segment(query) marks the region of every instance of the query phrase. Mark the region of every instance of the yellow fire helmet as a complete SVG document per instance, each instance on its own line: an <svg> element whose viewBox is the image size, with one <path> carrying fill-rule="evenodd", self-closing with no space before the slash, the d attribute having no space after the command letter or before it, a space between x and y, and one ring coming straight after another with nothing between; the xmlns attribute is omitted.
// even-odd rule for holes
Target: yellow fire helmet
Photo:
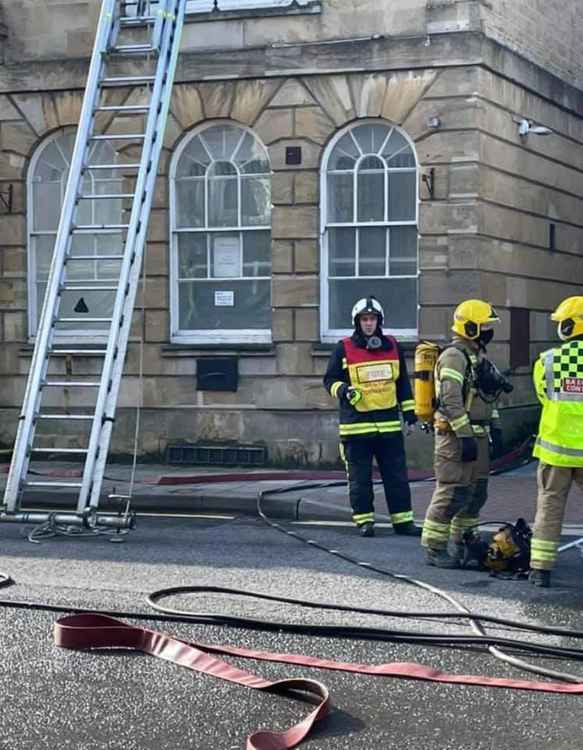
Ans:
<svg viewBox="0 0 583 750"><path fill-rule="evenodd" d="M568 340L577 336L583 335L583 296L574 296L564 300L551 315L551 319L558 323L558 334L561 340Z"/></svg>
<svg viewBox="0 0 583 750"><path fill-rule="evenodd" d="M473 299L462 302L456 309L454 313L454 319L452 330L461 337L472 340L476 340L480 338L484 329L489 329L493 323L499 323L499 318L496 312L490 303L480 300Z"/></svg>

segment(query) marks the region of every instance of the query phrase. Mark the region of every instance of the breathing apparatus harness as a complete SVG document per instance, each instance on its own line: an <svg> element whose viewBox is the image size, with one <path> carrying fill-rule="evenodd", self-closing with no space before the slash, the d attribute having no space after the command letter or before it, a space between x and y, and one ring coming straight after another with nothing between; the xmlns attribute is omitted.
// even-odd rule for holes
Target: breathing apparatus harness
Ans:
<svg viewBox="0 0 583 750"><path fill-rule="evenodd" d="M463 535L464 555L461 564L461 568L470 568L474 562L479 569L488 569L491 576L506 578L519 578L527 576L530 566L530 544L532 536L532 530L523 518L519 518L515 524L505 522L492 537L490 542L483 539L477 530L478 527L492 522L482 522L467 530Z"/></svg>
<svg viewBox="0 0 583 750"><path fill-rule="evenodd" d="M413 376L415 380L415 411L420 420L425 423L427 429L433 422L435 412L439 407L439 400L436 392L435 371L438 359L444 349L434 342L422 341L417 346L415 352L415 368ZM484 402L490 404L496 402L502 393L508 394L513 391L513 386L492 361L484 356L477 365L473 365L465 348L454 341L449 345L459 350L464 356L466 360L466 372L463 388L463 397L466 402L472 389ZM481 345L480 350L486 352L485 346Z"/></svg>

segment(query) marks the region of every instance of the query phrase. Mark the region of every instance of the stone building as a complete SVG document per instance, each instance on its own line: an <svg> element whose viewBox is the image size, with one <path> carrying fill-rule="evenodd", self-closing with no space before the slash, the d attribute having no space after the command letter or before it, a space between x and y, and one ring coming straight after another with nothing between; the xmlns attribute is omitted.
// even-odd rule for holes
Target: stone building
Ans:
<svg viewBox="0 0 583 750"><path fill-rule="evenodd" d="M517 390L504 404L506 424L520 423L533 401L528 374L532 358L554 338L547 315L561 298L580 292L583 278L583 22L575 0L190 0L149 232L144 293L136 315L112 450L122 453L132 450L134 416L143 371L142 451L159 455L173 442L267 446L269 462L290 465L322 465L336 462L336 410L320 383L330 348L350 328L349 313L354 298L376 292L387 309L387 328L407 345L420 337L445 342L453 306L466 297L490 299L503 318L492 353L501 366L512 368ZM0 340L0 441L6 448L14 437L60 205L100 4L99 0L1 0L0 73ZM79 376L95 373L98 359L63 356L62 372ZM79 309L106 311L112 302L107 293L89 292ZM117 269L88 261L82 277L97 284ZM62 334L93 347L103 342L103 331L86 329ZM124 117L99 120L101 132L128 133ZM131 152L122 145L95 158L124 160ZM116 88L111 101L139 101L140 94ZM86 395L70 392L56 406L67 408ZM419 436L412 452L420 456L428 449L429 439ZM528 130L529 123L552 131L546 136ZM106 176L95 188L107 190L114 178ZM90 255L108 251L103 245L83 249ZM80 438L72 431L67 440L74 446Z"/></svg>

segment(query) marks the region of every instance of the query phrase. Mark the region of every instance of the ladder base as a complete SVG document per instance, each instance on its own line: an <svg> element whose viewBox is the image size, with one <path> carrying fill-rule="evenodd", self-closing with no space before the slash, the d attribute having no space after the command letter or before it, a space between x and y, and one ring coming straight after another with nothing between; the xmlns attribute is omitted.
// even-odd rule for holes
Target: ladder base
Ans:
<svg viewBox="0 0 583 750"><path fill-rule="evenodd" d="M55 513L36 511L20 511L13 513L2 511L0 515L0 523L41 524L51 521L58 525L69 525L90 528L100 527L123 530L132 530L136 524L135 514L131 513L123 516L97 513L90 516L82 515L71 512L59 512Z"/></svg>

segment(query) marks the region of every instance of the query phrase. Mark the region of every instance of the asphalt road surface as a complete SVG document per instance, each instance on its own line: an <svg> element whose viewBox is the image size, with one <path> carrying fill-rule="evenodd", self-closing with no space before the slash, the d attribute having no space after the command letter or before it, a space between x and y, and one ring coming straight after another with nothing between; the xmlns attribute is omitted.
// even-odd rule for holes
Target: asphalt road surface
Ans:
<svg viewBox="0 0 583 750"><path fill-rule="evenodd" d="M246 735L258 728L284 729L308 713L307 704L270 694L264 694L183 669L148 656L115 651L96 653L63 651L52 644L52 628L56 614L0 606L0 748L8 750L227 750L244 748ZM448 605L429 593L351 565L276 532L251 518L215 517L142 519L125 544L112 544L103 537L90 539L58 538L32 544L25 539L29 529L7 525L0 527L0 570L14 577L16 585L0 591L1 599L147 612L145 593L171 585L206 584L244 588L315 600L399 609L448 611ZM232 659L233 663L269 678L308 675L329 685L334 711L301 747L323 750L409 748L417 750L512 750L549 748L559 750L582 748L583 696L566 696L387 679ZM424 566L418 540L394 537L389 529L380 529L375 539L361 540L349 526L323 524L294 527L310 537L369 561L446 588L472 610L583 629L583 563L576 550L562 554L553 589L540 591L524 581L500 581L480 572L435 570ZM257 649L301 653L352 662L416 661L455 673L529 678L483 652L266 633L204 625L156 623L154 619L144 624L203 642L242 645ZM466 627L437 619L430 622L387 620L369 616L325 613L281 605L209 596L177 600L182 606L292 621L365 624L445 632L469 632ZM560 662L553 667L583 673L583 665ZM569 643L567 638L550 638L551 643ZM509 631L491 629L504 636Z"/></svg>

